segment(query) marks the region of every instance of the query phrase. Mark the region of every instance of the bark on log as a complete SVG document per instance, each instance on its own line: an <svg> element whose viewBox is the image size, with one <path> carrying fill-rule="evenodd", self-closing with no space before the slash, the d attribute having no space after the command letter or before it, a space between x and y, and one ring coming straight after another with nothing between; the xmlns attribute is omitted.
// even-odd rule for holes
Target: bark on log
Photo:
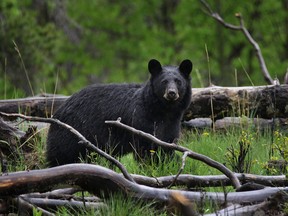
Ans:
<svg viewBox="0 0 288 216"><path fill-rule="evenodd" d="M88 164L70 164L62 166L47 169L26 171L11 173L0 177L0 197L4 198L34 192L45 192L60 185L77 185L84 189L94 193L100 196L106 195L115 192L122 192L127 195L135 198L147 200L152 200L165 203L169 201L172 193L179 193L184 196L189 200L198 203L205 201L213 201L222 203L226 202L237 203L241 203L262 202L272 195L280 191L288 192L288 187L278 188L272 188L270 187L255 191L237 192L230 192L226 194L219 192L197 192L174 190L155 188L137 184L127 180L121 175L109 169L100 166Z"/></svg>
<svg viewBox="0 0 288 216"><path fill-rule="evenodd" d="M251 118L244 116L240 116L242 117L225 117L221 119L218 119L214 121L213 122L211 118L200 118L192 119L188 121L183 121L182 124L185 128L192 129L210 129L212 128L216 130L226 130L230 128L237 128L244 129L253 128L259 131L263 131L268 129L272 129L276 127L282 128L283 129L287 128L287 118L275 118L271 119L255 118Z"/></svg>
<svg viewBox="0 0 288 216"><path fill-rule="evenodd" d="M231 215L236 216L243 216L268 215L285 215L284 210L285 212L285 203L287 203L287 194L282 191L280 191L269 197L269 199L262 202L258 204L248 205L244 206L237 204L233 204L228 206L228 207L218 211L212 214L205 214L205 216L227 216Z"/></svg>
<svg viewBox="0 0 288 216"><path fill-rule="evenodd" d="M132 174L133 179L139 184L157 188L161 188L171 186L169 185L176 186L186 186L187 188L212 187L217 187L230 186L232 185L231 180L227 176L223 175L211 175L203 176L186 174L182 174L178 176L176 181L172 185L176 175L157 177L149 177L140 175ZM281 187L288 186L288 180L285 175L269 176L250 174L235 173L235 175L239 180L243 184L251 182L267 186L276 187Z"/></svg>
<svg viewBox="0 0 288 216"><path fill-rule="evenodd" d="M213 119L219 119L228 116L241 116L243 115L251 117L257 117L269 119L274 117L283 118L288 118L288 85L271 85L269 86L245 87L213 87L193 89L192 101L190 106L185 115L185 120L189 120L193 118L204 117L209 117Z"/></svg>
<svg viewBox="0 0 288 216"><path fill-rule="evenodd" d="M241 115L259 117L269 119L274 117L281 118L288 118L288 85L272 85L268 86L244 87L216 87L216 86L205 88L192 88L192 102L184 117L185 120L189 120L194 118L205 117L212 118L213 120L222 118L226 116L243 116ZM48 95L47 97L35 97L7 100L0 100L0 111L8 113L17 113L19 112L28 115L42 117L50 117L69 96L52 96Z"/></svg>
<svg viewBox="0 0 288 216"><path fill-rule="evenodd" d="M68 100L68 96L52 96L48 95L50 96L42 96L23 98L18 99L14 99L0 100L0 111L8 113L20 113L29 115L33 116L44 117L51 117L51 116L61 105L67 98ZM14 118L9 118L12 119Z"/></svg>
<svg viewBox="0 0 288 216"><path fill-rule="evenodd" d="M57 208L61 207L62 206L66 206L75 209L80 209L84 207L84 201L85 203L85 208L88 209L95 208L95 209L103 207L108 207L102 202L89 202L85 201L69 200L54 199L48 198L50 199L44 198L38 198L28 197L24 197L24 200L36 206L44 209L57 210ZM19 196L19 199L23 198L23 196Z"/></svg>

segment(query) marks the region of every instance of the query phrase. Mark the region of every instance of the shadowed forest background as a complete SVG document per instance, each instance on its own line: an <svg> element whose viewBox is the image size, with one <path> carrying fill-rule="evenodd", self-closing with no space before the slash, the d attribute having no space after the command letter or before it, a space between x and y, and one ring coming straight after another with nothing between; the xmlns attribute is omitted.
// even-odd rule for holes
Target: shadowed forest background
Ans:
<svg viewBox="0 0 288 216"><path fill-rule="evenodd" d="M1 99L29 96L44 92L62 94L70 94L91 83L106 82L143 82L148 78L147 63L151 58L155 58L164 64L170 64L177 65L182 59L190 58L195 66L192 74L193 80L193 87L204 87L209 85L209 72L212 84L224 86L262 85L266 84L260 70L259 65L252 46L241 32L227 29L208 16L199 0L150 0L146 1L138 0L131 1L125 0L120 1L108 0L78 1L74 0L2 0L0 4L0 93ZM235 13L241 13L247 28L260 46L268 68L272 78L278 78L282 84L288 65L288 0L275 1L269 0L236 1L210 0L208 2L213 10L219 13L227 22L238 25L238 21L235 17Z"/></svg>

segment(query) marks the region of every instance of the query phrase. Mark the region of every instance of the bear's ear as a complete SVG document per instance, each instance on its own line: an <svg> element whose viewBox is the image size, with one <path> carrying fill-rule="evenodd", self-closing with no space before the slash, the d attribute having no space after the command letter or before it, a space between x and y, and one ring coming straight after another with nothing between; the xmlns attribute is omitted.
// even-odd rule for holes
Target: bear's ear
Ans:
<svg viewBox="0 0 288 216"><path fill-rule="evenodd" d="M161 72L162 71L162 67L159 61L155 59L151 59L148 64L148 68L149 72L153 75L155 75Z"/></svg>
<svg viewBox="0 0 288 216"><path fill-rule="evenodd" d="M187 77L188 77L192 70L193 66L191 61L187 59L185 60L183 60L180 65L179 67L179 71Z"/></svg>

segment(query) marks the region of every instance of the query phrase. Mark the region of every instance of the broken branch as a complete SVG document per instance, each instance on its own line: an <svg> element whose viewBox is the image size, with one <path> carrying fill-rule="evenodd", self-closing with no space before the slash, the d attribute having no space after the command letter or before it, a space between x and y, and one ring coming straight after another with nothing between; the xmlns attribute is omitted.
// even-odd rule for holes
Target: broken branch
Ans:
<svg viewBox="0 0 288 216"><path fill-rule="evenodd" d="M124 165L114 158L94 145L88 140L79 132L69 125L62 122L57 119L49 118L45 118L37 117L27 116L20 114L14 113L16 114L9 114L1 112L0 111L0 115L8 117L12 117L16 118L18 117L25 120L30 121L42 122L56 124L67 129L72 133L78 137L81 141L79 144L83 144L86 148L97 153L102 156L115 165L119 168L125 177L126 178L131 181L134 182L133 178L131 176L126 169Z"/></svg>
<svg viewBox="0 0 288 216"><path fill-rule="evenodd" d="M204 155L194 152L189 149L182 146L177 145L174 143L168 143L160 140L154 136L152 135L136 129L130 126L123 124L119 120L115 121L105 121L105 123L111 125L119 127L128 131L129 131L134 134L142 137L162 147L163 147L182 152L182 153L187 152L187 155L192 158L203 162L212 167L217 169L224 174L229 178L230 178L235 189L240 188L241 184L232 171L231 171L226 167L222 164Z"/></svg>

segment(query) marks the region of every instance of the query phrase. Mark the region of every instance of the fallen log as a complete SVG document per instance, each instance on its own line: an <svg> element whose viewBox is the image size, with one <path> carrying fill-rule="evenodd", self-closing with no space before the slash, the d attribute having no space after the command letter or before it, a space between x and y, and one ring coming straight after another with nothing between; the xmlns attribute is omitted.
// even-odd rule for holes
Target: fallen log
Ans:
<svg viewBox="0 0 288 216"><path fill-rule="evenodd" d="M270 86L242 87L220 87L214 86L206 88L198 88L193 89L192 102L185 115L185 120L189 120L193 118L204 117L209 117L213 119L219 119L228 116L241 116L243 115L251 117L257 117L269 119L276 117L281 118L288 118L288 111L287 107L288 103L288 85L268 85Z"/></svg>
<svg viewBox="0 0 288 216"><path fill-rule="evenodd" d="M172 186L184 186L188 188L197 188L212 187L216 187L231 186L232 184L231 180L227 176L223 175L211 175L203 176L186 174L182 174L178 176L175 182L174 182L176 175L156 177L151 177L133 174L132 175L133 179L139 184L157 188L162 188L170 186L172 183ZM285 175L269 176L251 174L239 173L235 173L235 175L239 180L243 184L250 182L266 186L275 187L281 187L288 186L288 180Z"/></svg>
<svg viewBox="0 0 288 216"><path fill-rule="evenodd" d="M40 96L23 98L15 99L0 100L0 109L2 112L13 113L19 113L28 114L32 116L45 117L51 117L51 116L61 105L65 100L69 98L68 96L61 96L57 95L53 96L49 95L47 97L45 96ZM8 118L11 119L15 119L12 117Z"/></svg>
<svg viewBox="0 0 288 216"><path fill-rule="evenodd" d="M18 212L20 216L23 215L33 215L33 209L37 209L36 210L41 212L41 215L46 216L55 216L55 214L53 214L50 212L38 206L37 206L21 197L20 195L18 198L14 200L16 206L17 204L18 208ZM7 212L4 213L7 214Z"/></svg>
<svg viewBox="0 0 288 216"><path fill-rule="evenodd" d="M213 122L211 118L200 118L192 119L188 121L183 121L182 124L185 128L192 129L210 129L212 128L216 130L226 130L230 128L254 128L254 129L262 131L267 129L271 129L276 127L283 128L287 127L287 120L282 118L267 119L259 118L249 118L245 116L240 116L242 117L225 117L221 119L218 119Z"/></svg>
<svg viewBox="0 0 288 216"><path fill-rule="evenodd" d="M94 209L101 208L106 207L106 206L103 202L99 202L81 201L71 199L71 200L51 199L52 198L46 199L48 198L42 198L26 197L22 195L18 197L18 200L25 200L25 201L43 209L57 210L58 207L64 206L75 209L83 209L83 208L85 204L85 208L87 209L96 208Z"/></svg>
<svg viewBox="0 0 288 216"><path fill-rule="evenodd" d="M230 87L219 87L215 86L204 88L192 88L192 100L190 106L185 114L184 119L188 120L201 117L207 117L214 120L222 118L226 116L241 116L243 115L251 117L258 117L267 119L276 118L288 118L288 85L271 85L267 86ZM18 99L0 100L0 112L13 113L22 113L28 115L42 117L50 117L61 105L69 96L48 95L44 97L39 96L37 97L31 97Z"/></svg>
<svg viewBox="0 0 288 216"><path fill-rule="evenodd" d="M212 214L205 214L205 216L227 216L231 215L235 216L258 215L281 215L286 214L282 212L285 211L285 204L287 201L287 193L283 192L284 191L279 191L271 196L268 200L263 201L263 202L251 205L247 205L243 206L238 204L234 204L230 205L227 207Z"/></svg>
<svg viewBox="0 0 288 216"><path fill-rule="evenodd" d="M218 192L197 192L154 188L142 185L129 181L119 174L109 169L100 166L88 164L70 164L57 167L39 170L24 171L11 173L0 177L0 197L5 198L33 192L45 192L61 185L78 186L85 190L87 190L101 197L112 194L116 192L120 192L134 198L148 200L152 200L165 203L169 201L171 193L179 193L195 203L200 203L204 201L213 201L219 203L229 202L234 203L240 203L262 202L272 195L280 191L288 192L288 187L280 187L276 188L268 187L257 191L235 192L224 193Z"/></svg>

